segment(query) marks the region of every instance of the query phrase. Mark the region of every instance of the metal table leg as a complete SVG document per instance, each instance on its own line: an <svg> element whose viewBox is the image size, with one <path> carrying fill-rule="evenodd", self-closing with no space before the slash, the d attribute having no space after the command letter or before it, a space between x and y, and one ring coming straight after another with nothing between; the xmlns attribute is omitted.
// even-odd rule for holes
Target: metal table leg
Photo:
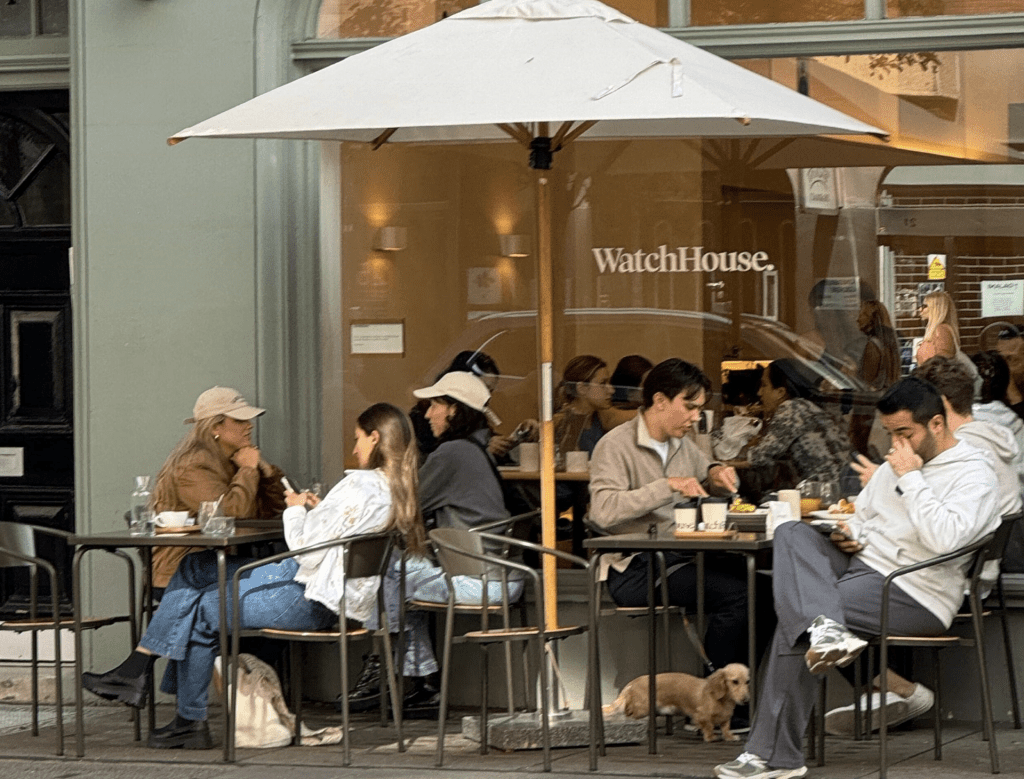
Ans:
<svg viewBox="0 0 1024 779"><path fill-rule="evenodd" d="M76 739L76 757L84 757L84 728L83 705L82 674L81 601L81 581L80 577L81 557L88 547L78 547L73 557L72 586L72 601L74 624L74 638L75 654L74 663L75 697Z"/></svg>
<svg viewBox="0 0 1024 779"><path fill-rule="evenodd" d="M224 722L223 745L223 758L225 762L231 762L234 758L233 732L229 696L229 681L232 677L229 665L229 653L227 616L226 549L222 547L216 548L217 558L219 602L220 636L221 672L222 683L221 688L221 699Z"/></svg>
<svg viewBox="0 0 1024 779"><path fill-rule="evenodd" d="M656 648L656 621L655 574L655 557L654 553L648 553L648 641L649 659L648 663L649 695L649 709L648 730L649 754L657 755L656 684L657 665Z"/></svg>
<svg viewBox="0 0 1024 779"><path fill-rule="evenodd" d="M746 554L748 597L748 667L750 672L749 683L749 704L750 720L752 723L755 709L756 677L756 591L756 562L754 554Z"/></svg>

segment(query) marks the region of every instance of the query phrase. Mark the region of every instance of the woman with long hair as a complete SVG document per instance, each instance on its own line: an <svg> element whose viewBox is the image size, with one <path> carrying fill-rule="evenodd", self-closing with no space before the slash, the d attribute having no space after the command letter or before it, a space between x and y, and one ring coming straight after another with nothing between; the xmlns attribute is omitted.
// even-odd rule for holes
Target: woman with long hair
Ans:
<svg viewBox="0 0 1024 779"><path fill-rule="evenodd" d="M508 518L501 482L492 456L486 448L490 432L488 420L490 392L482 379L469 372L451 372L440 377L434 385L414 391L415 397L431 401L425 415L439 444L419 470L419 505L428 527L465 529ZM409 718L433 717L437 714L439 694L436 678L438 666L431 642L426 612L411 612L406 619L405 654L401 664L407 679L402 709ZM404 598L445 603L449 593L442 569L424 555L407 555ZM380 658L370 654L348 698L351 711L365 711L379 706ZM398 613L401 596L400 562L396 557L385 576L384 589L390 632L398 632ZM476 578L455 577L455 602L479 604L483 595ZM499 581L489 583L489 602L500 601ZM522 581L510 587L511 597L518 598L522 591Z"/></svg>
<svg viewBox="0 0 1024 779"><path fill-rule="evenodd" d="M138 647L121 665L105 674L83 674L83 687L102 697L140 707L145 704L154 660L160 655L172 660L161 690L177 696L177 715L171 723L149 734L149 747L203 749L212 747L207 721L207 692L219 643L219 599L216 554L210 550L186 557L169 584L160 605ZM425 547L424 531L417 502L417 452L412 426L406 414L394 406L379 402L362 413L356 422L354 454L360 469L349 471L321 502L308 493L288 493L284 522L285 540L291 550L346 537L390 530L401 532L409 549L422 552ZM275 628L290 630L322 630L346 618L365 622L372 615L380 577L346 579L340 547L258 566L243 575L239 587L242 629ZM228 564L228 577L250 560L232 557ZM346 614L337 614L342 590L346 597Z"/></svg>
<svg viewBox="0 0 1024 779"><path fill-rule="evenodd" d="M919 310L919 316L926 324L925 333L916 353L916 363L921 365L932 357L939 356L956 358L961 346L957 314L951 298L947 292L936 290L926 294Z"/></svg>
<svg viewBox="0 0 1024 779"><path fill-rule="evenodd" d="M867 300L862 303L857 322L859 328L868 338L860 365L860 376L874 389L885 389L900 377L900 359L898 342L888 311L879 300Z"/></svg>
<svg viewBox="0 0 1024 779"><path fill-rule="evenodd" d="M591 454L598 440L607 432L600 414L611 409L613 390L606 361L592 355L579 355L569 361L557 389L554 423L555 442L561 452L574 451L585 451Z"/></svg>
<svg viewBox="0 0 1024 779"><path fill-rule="evenodd" d="M234 389L216 386L202 393L194 405L193 416L184 422L194 425L168 456L157 477L152 499L154 511L186 511L196 515L202 502L220 500L220 511L223 515L241 518L275 518L285 509L284 491L280 481L283 474L277 467L267 462L252 442L253 420L266 411L249 405L243 396ZM152 584L156 588L165 588L185 554L199 550L193 547L160 547L153 550Z"/></svg>

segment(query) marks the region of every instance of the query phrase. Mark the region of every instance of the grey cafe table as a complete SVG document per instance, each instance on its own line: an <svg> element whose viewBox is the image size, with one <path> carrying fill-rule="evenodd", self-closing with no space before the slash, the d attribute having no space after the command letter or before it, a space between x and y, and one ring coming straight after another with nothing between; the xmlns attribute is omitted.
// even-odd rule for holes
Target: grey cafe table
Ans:
<svg viewBox="0 0 1024 779"><path fill-rule="evenodd" d="M680 552L696 554L698 569L698 632L703 635L704 621L704 597L703 552L725 552L743 554L746 560L748 595L748 666L750 670L749 699L751 722L754 714L756 679L756 560L758 553L772 549L772 541L765 538L764 534L740 533L731 538L699 538L697 533L685 538L677 538L671 533L632 533L596 537L585 540L584 547L600 553ZM649 556L648 579L649 720L648 729L649 754L657 754L656 697L655 676L657 672L656 634L655 559L653 554Z"/></svg>
<svg viewBox="0 0 1024 779"><path fill-rule="evenodd" d="M139 549L142 560L142 578L145 592L149 593L145 606L146 616L152 616L152 589L149 585L151 578L153 549L160 547L193 547L217 550L218 588L220 596L220 645L222 668L229 668L229 642L228 638L226 558L230 548L242 544L276 541L284 538L283 527L281 520L254 520L236 519L235 534L227 537L216 537L197 532L168 532L150 536L137 536L128 534L127 530L90 534L76 534L67 541L76 547L73 561L73 601L75 644L75 688L77 757L84 757L81 620L81 560L86 552L97 549ZM228 685L223 683L221 694L224 717L223 749L225 762L229 760L228 715ZM148 722L150 733L155 727L154 690L151 682L148 698Z"/></svg>

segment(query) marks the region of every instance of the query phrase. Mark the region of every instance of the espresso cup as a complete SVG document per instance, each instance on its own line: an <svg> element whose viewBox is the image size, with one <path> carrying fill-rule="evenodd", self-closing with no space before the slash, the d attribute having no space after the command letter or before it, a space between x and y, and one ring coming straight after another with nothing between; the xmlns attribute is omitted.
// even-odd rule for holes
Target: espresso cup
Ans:
<svg viewBox="0 0 1024 779"><path fill-rule="evenodd" d="M175 528L188 526L189 522L189 516L188 511L164 511L157 514L155 518L155 523L157 527Z"/></svg>
<svg viewBox="0 0 1024 779"><path fill-rule="evenodd" d="M697 528L697 521L698 505L696 500L688 500L675 504L674 509L675 531L680 533L687 532L695 532Z"/></svg>
<svg viewBox="0 0 1024 779"><path fill-rule="evenodd" d="M724 532L726 528L727 511L729 503L729 500L725 498L703 498L700 506L701 514L701 518L705 532Z"/></svg>

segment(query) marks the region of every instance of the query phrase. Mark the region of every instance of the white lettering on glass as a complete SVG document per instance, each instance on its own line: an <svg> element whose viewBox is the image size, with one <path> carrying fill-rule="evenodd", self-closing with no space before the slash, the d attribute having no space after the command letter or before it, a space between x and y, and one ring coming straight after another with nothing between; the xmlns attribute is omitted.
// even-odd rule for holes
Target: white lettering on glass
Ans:
<svg viewBox="0 0 1024 779"><path fill-rule="evenodd" d="M642 249L628 251L623 247L593 247L592 251L599 273L637 273L724 272L773 271L775 266L768 262L770 256L764 251L729 251L725 252L705 251L703 246L687 247L677 247L671 251L667 245L660 245L657 252L647 252Z"/></svg>

